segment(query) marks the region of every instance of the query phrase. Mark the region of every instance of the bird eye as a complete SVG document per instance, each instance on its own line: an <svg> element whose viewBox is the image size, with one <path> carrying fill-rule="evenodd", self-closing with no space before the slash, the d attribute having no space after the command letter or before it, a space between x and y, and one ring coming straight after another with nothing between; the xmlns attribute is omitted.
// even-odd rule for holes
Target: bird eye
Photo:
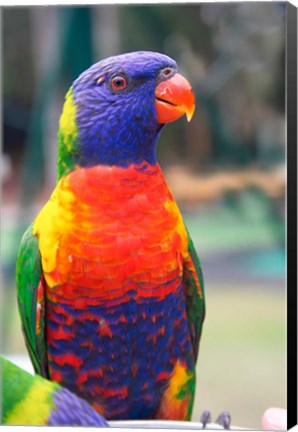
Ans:
<svg viewBox="0 0 298 432"><path fill-rule="evenodd" d="M120 91L126 88L127 84L126 78L120 75L112 78L111 82L111 86L114 90L119 91Z"/></svg>

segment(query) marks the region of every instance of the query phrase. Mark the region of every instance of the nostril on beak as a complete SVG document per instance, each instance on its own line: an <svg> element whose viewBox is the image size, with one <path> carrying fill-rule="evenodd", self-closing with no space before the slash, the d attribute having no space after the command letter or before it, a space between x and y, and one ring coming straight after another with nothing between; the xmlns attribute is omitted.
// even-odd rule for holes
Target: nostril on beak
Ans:
<svg viewBox="0 0 298 432"><path fill-rule="evenodd" d="M163 69L160 72L160 78L163 79L167 79L171 77L173 74L174 76L175 71L174 69L170 67L167 67Z"/></svg>

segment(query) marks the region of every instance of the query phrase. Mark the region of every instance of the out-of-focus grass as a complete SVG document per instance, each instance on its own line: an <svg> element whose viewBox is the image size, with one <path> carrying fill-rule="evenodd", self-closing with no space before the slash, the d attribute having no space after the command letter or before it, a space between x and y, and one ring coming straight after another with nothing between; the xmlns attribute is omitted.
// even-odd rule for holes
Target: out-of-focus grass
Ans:
<svg viewBox="0 0 298 432"><path fill-rule="evenodd" d="M238 200L236 204L232 205L224 201L218 202L208 207L187 212L183 212L184 220L200 255L203 250L204 254L209 253L229 252L247 249L269 248L276 247L276 243L284 243L285 233L285 227L283 218L273 217L274 211L274 206L270 204L270 200L261 199L256 193L248 191L237 196Z"/></svg>
<svg viewBox="0 0 298 432"><path fill-rule="evenodd" d="M206 286L207 312L200 349L197 371L198 383L193 416L194 421L198 420L203 410L210 409L214 421L220 412L227 410L231 413L233 425L260 429L262 415L266 409L273 406L286 407L285 303L284 293L276 290L250 288L246 286L233 287L221 286L216 287Z"/></svg>
<svg viewBox="0 0 298 432"><path fill-rule="evenodd" d="M21 329L21 324L17 306L17 301L16 288L13 283L6 286L2 293L2 298L3 304L2 309L1 324L2 352L5 354L22 354L27 353L24 340Z"/></svg>

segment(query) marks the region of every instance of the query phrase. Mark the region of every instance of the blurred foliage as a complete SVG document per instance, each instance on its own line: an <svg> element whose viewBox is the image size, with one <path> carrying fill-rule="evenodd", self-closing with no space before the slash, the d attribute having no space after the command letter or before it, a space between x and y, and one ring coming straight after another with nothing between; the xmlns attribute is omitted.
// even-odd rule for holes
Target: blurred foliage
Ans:
<svg viewBox="0 0 298 432"><path fill-rule="evenodd" d="M96 7L68 7L6 8L3 12L3 52L4 58L3 81L4 103L4 151L12 157L13 165L23 155L28 172L25 176L24 186L31 181L32 193L43 180L46 141L44 123L48 122L48 114L58 90L62 107L62 97L75 77L92 63L104 56L121 52L144 49L163 51L176 59L183 73L189 76L197 95L198 106L196 114L191 124L186 126L182 119L163 132L163 143L159 150L160 163L165 165L174 161L188 162L193 168L202 170L225 165L246 165L257 162L277 162L283 160L285 143L282 135L285 98L284 60L285 56L284 29L285 5L282 1L272 3L156 5L104 5ZM38 182L31 180L33 165L41 171ZM58 125L53 123L52 128L57 129ZM271 127L276 132L270 135ZM22 79L18 78L22 69ZM13 148L20 150L13 153Z"/></svg>

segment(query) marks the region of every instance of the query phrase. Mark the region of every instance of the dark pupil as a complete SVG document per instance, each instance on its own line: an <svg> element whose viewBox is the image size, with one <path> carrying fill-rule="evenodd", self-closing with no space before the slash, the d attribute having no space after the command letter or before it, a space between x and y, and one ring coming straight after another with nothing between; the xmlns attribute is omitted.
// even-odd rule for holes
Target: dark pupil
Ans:
<svg viewBox="0 0 298 432"><path fill-rule="evenodd" d="M124 79L120 77L119 78L115 78L113 82L115 87L122 87L124 84Z"/></svg>

